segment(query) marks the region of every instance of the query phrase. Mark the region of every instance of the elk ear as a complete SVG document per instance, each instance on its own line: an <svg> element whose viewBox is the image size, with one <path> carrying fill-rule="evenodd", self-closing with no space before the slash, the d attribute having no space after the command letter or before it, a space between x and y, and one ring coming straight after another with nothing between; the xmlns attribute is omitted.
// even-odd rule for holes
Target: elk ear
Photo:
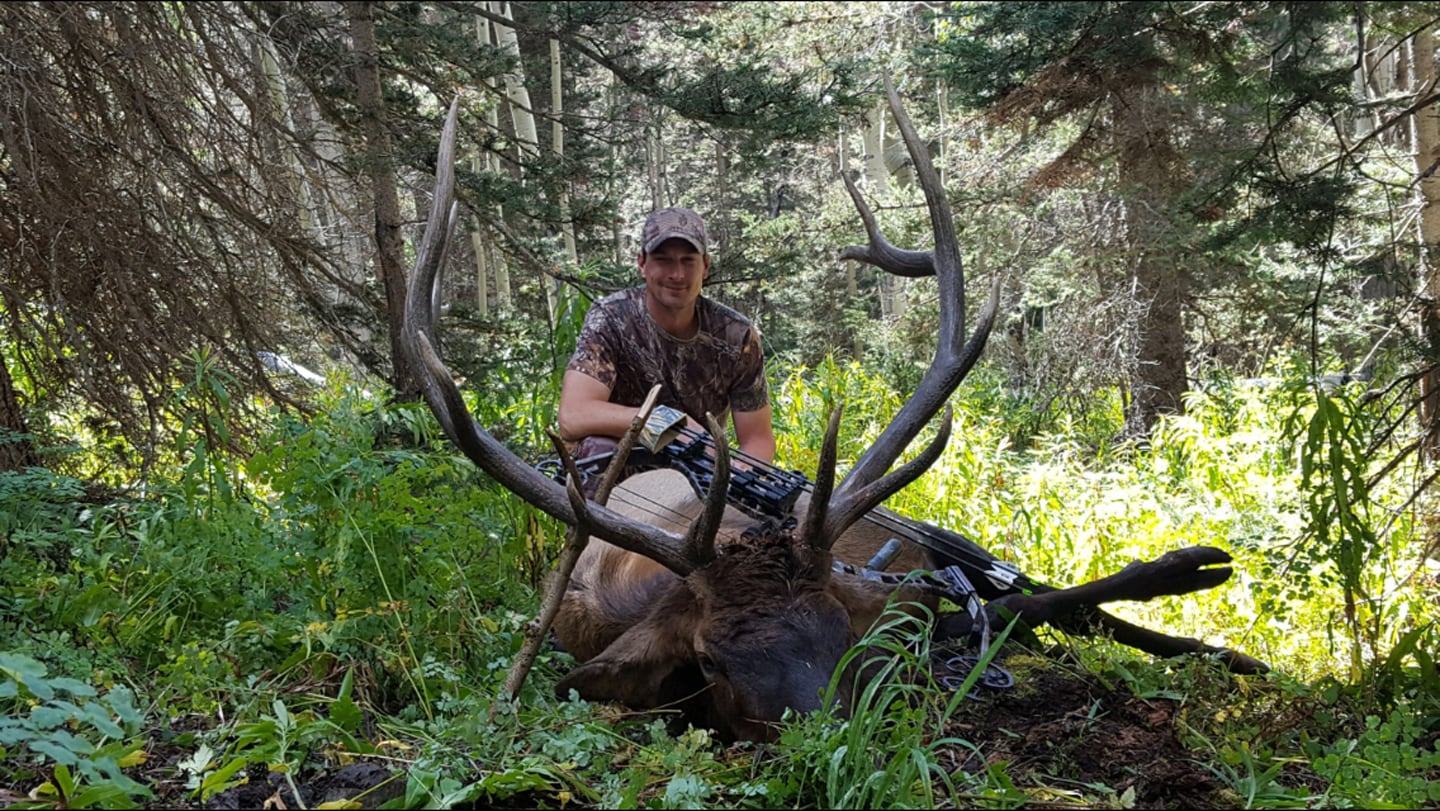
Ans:
<svg viewBox="0 0 1440 811"><path fill-rule="evenodd" d="M597 656L581 664L559 681L556 688L557 696L565 700L573 688L586 701L598 702L613 701L638 709L649 709L676 703L703 688L705 683L698 666L693 641L693 630L699 619L693 600L687 600L687 606L677 611L673 602L663 610L652 611L646 618L623 633Z"/></svg>

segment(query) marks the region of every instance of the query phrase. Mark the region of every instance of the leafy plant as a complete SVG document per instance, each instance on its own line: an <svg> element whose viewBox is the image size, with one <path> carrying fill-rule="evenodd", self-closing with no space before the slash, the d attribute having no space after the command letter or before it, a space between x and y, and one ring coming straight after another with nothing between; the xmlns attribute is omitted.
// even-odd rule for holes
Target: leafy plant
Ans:
<svg viewBox="0 0 1440 811"><path fill-rule="evenodd" d="M1322 805L1337 806L1409 808L1432 807L1440 802L1440 750L1434 730L1425 730L1420 720L1404 709L1397 709L1384 717L1370 716L1365 719L1363 729L1356 738L1345 738L1323 745L1313 743L1307 748L1316 752L1310 764L1317 773L1331 781L1320 801Z"/></svg>
<svg viewBox="0 0 1440 811"><path fill-rule="evenodd" d="M143 718L133 705L133 694L122 686L113 687L102 698L93 686L71 678L50 676L42 663L22 655L0 652L0 671L6 679L0 683L0 704L7 712L0 720L0 759L14 774L33 774L48 761L51 775L33 791L34 801L19 803L10 807L97 808L140 807L137 799L153 797L151 790L122 773L122 768L144 762L143 745L128 742L138 733Z"/></svg>
<svg viewBox="0 0 1440 811"><path fill-rule="evenodd" d="M1368 628L1360 607L1370 598L1363 582L1364 568L1379 540L1373 528L1364 435L1355 422L1364 415L1345 400L1333 398L1317 387L1301 454L1301 485L1306 494L1308 513L1307 534L1314 542L1303 547L1302 553L1309 567L1328 565L1339 573L1344 601L1344 619L1353 636L1350 651L1352 675L1358 676L1362 665L1365 637L1375 640L1375 631Z"/></svg>

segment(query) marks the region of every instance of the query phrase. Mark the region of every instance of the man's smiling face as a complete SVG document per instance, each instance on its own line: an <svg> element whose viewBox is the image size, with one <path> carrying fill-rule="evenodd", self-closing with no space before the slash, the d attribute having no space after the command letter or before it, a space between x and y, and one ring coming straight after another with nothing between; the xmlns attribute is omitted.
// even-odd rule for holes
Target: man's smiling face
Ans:
<svg viewBox="0 0 1440 811"><path fill-rule="evenodd" d="M701 288L710 268L710 258L685 239L676 238L665 241L648 254L642 254L639 263L641 274L646 283L647 298L651 307L667 312L679 314L693 305L700 295Z"/></svg>

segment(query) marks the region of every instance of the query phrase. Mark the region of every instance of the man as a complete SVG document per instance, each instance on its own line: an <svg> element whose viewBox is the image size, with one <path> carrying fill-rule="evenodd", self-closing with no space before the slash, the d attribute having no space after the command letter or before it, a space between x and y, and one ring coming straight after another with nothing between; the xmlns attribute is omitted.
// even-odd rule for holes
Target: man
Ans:
<svg viewBox="0 0 1440 811"><path fill-rule="evenodd" d="M563 380L557 416L560 435L565 441L581 443L574 451L579 458L610 449L629 427L649 390L658 382L662 387L658 402L686 413L688 428L704 430L704 415L712 412L724 426L727 413L734 424L732 442L745 454L771 464L776 451L759 334L751 322L732 309L699 295L711 268L706 227L698 214L688 208L667 208L652 213L645 223L637 262L644 285L610 295L591 306Z"/></svg>

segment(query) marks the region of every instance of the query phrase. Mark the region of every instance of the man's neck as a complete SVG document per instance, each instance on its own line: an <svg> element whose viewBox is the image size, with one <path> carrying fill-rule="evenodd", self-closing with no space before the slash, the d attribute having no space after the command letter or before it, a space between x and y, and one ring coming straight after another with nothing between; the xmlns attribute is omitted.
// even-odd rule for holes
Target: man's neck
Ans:
<svg viewBox="0 0 1440 811"><path fill-rule="evenodd" d="M657 325L668 334L678 339L685 340L695 337L699 330L698 301L690 305L687 309L679 310L664 307L659 305L647 296L646 301L647 310Z"/></svg>

